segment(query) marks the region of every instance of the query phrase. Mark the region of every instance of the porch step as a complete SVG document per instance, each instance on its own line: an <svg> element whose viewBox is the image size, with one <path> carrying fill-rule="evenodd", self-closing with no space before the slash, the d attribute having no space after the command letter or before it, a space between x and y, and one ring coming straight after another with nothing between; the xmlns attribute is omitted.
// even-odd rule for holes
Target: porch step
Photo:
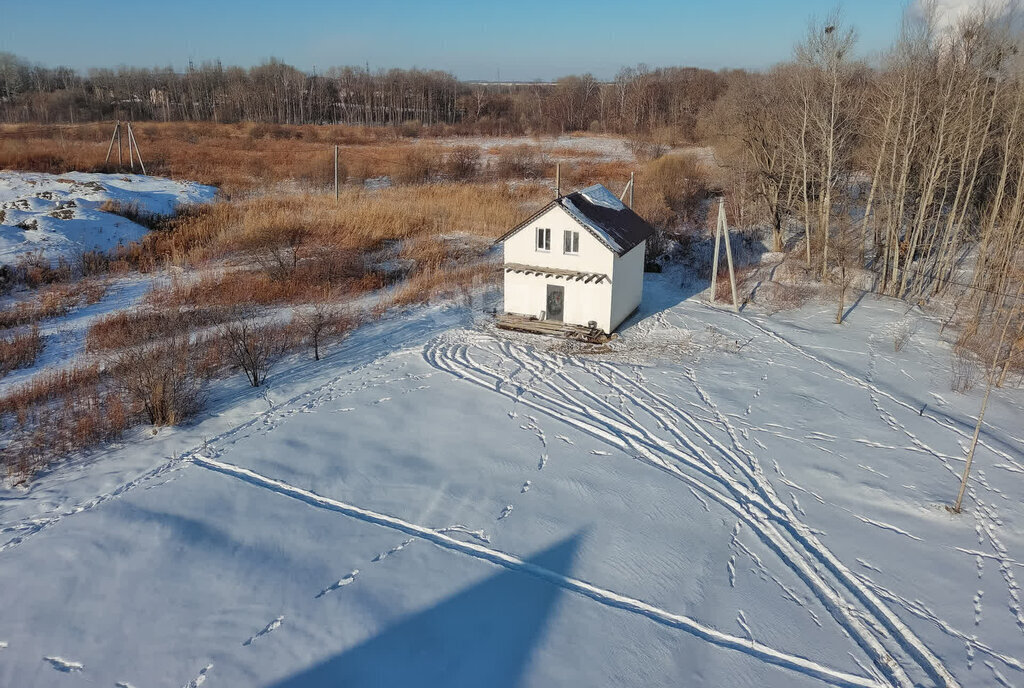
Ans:
<svg viewBox="0 0 1024 688"><path fill-rule="evenodd" d="M496 317L497 328L514 331L546 335L590 343L601 344L608 342L614 337L606 334L600 329L548 320L540 320L535 317L508 313L500 314Z"/></svg>

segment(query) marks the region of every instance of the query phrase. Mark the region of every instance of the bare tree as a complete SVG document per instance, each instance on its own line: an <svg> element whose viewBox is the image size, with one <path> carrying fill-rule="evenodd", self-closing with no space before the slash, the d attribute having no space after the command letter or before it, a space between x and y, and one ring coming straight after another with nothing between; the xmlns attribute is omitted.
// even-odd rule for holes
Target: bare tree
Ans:
<svg viewBox="0 0 1024 688"><path fill-rule="evenodd" d="M231 362L243 370L251 386L258 387L263 384L271 367L291 347L287 330L279 325L259 322L251 312L241 312L236 320L222 327L222 335L228 347L228 355Z"/></svg>

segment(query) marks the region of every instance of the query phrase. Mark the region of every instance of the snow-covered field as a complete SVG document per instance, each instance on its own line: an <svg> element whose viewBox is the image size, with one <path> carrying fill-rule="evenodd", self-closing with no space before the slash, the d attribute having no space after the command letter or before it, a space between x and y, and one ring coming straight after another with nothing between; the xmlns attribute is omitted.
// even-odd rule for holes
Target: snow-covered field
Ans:
<svg viewBox="0 0 1024 688"><path fill-rule="evenodd" d="M394 316L360 330L319 363L297 360L278 368L262 394L233 379L214 390L208 416L194 426L145 436L43 475L26 491L0 492L0 685L265 686L1003 686L1024 684L1024 619L1018 581L1024 566L1024 402L1013 389L993 394L964 515L949 515L980 395L949 393L949 349L932 320L902 303L865 297L854 306L844 326L833 325L831 303L768 316L712 309L681 292L671 274L648 276L643 312L605 354L569 355L553 340L498 335L463 307L432 307ZM894 354L892 328L910 319L917 330L904 350Z"/></svg>
<svg viewBox="0 0 1024 688"><path fill-rule="evenodd" d="M8 171L0 171L0 264L14 262L20 254L42 252L45 257L55 260L60 256L70 259L82 251L93 250L109 251L119 245L138 240L148 230L138 224L117 215L99 210L106 201L115 201L127 205L136 205L140 211L153 214L171 215L178 205L207 202L217 193L214 187L162 178L131 174L105 174L72 172L62 175Z"/></svg>

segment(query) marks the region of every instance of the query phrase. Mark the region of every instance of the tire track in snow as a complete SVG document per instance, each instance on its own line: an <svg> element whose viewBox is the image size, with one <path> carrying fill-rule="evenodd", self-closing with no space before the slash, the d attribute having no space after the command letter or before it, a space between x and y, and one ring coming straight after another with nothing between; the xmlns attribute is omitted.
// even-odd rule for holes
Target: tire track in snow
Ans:
<svg viewBox="0 0 1024 688"><path fill-rule="evenodd" d="M622 396L628 396L637 407L677 440L675 446L650 433L632 414L628 415L560 369L554 376L544 362L531 361L528 349L503 342L497 346L504 358L511 358L519 366L532 369L541 385L516 391L515 401L552 416L678 478L744 520L814 592L830 612L868 654L877 668L900 686L914 685L902 666L888 652L849 604L822 576L818 568L821 563L867 608L875 624L885 626L898 643L938 685L957 686L957 681L943 664L891 610L820 542L815 533L797 518L788 504L778 498L755 457L742 448L734 430L718 409L712 408L745 459L719 442L700 424L674 404L647 389L614 366L605 366L604 383ZM435 367L480 386L511 396L505 385L508 380L501 373L475 362L465 341L453 341L450 334L433 339L424 349L424 358ZM665 421L665 413L673 413L726 460L732 475L673 423ZM818 561L814 563L794 548L794 543ZM695 477L680 469L680 465L698 471ZM579 365L593 376L596 366ZM609 380L615 374L625 382L617 384ZM750 482L747 486L733 476L738 476ZM626 389L631 382L637 389ZM650 403L639 398L646 395Z"/></svg>
<svg viewBox="0 0 1024 688"><path fill-rule="evenodd" d="M884 685L874 679L839 671L805 658L780 651L759 642L725 633L686 616L670 612L642 601L551 570L524 560L514 555L473 542L462 541L428 527L412 523L399 518L332 499L243 468L195 454L189 459L193 464L284 496L296 499L314 507L337 512L356 519L402 532L414 538L426 540L443 548L487 561L513 571L521 572L583 596L607 606L644 616L664 625L682 630L718 646L738 651L771 664L783 667L837 686L880 688Z"/></svg>

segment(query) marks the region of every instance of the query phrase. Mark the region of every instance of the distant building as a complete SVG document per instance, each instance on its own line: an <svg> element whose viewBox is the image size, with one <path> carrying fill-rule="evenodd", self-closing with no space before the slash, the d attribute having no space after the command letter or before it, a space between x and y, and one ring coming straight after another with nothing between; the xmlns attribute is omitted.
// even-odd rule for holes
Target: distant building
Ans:
<svg viewBox="0 0 1024 688"><path fill-rule="evenodd" d="M504 312L510 314L597 328L609 334L639 307L642 297L646 242L654 233L653 228L602 185L598 184L555 199L533 216L501 237L504 248Z"/></svg>

